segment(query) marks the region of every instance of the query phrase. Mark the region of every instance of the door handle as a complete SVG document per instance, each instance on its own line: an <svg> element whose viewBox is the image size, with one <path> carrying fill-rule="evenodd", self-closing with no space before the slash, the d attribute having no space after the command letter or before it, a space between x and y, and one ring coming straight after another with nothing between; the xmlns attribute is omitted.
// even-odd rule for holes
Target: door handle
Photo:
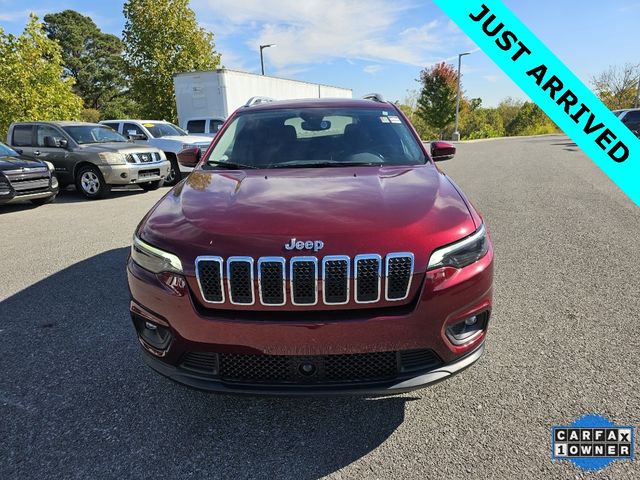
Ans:
<svg viewBox="0 0 640 480"><path fill-rule="evenodd" d="M39 156L41 152L38 150L36 150L33 152L35 156Z"/></svg>

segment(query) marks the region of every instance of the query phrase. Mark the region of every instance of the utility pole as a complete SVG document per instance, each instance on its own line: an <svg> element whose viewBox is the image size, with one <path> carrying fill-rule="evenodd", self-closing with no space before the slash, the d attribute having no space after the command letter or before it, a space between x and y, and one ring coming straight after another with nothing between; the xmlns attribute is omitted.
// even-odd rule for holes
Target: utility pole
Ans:
<svg viewBox="0 0 640 480"><path fill-rule="evenodd" d="M640 106L640 76L639 74L638 81L637 91L635 103L635 108L639 108Z"/></svg>
<svg viewBox="0 0 640 480"><path fill-rule="evenodd" d="M461 91L460 92L461 78L461 58L466 55L468 55L472 52L467 52L458 54L458 60L457 83L457 96L456 105L455 126L455 130L453 134L453 141L460 141L460 134L458 130L459 124L459 114Z"/></svg>
<svg viewBox="0 0 640 480"><path fill-rule="evenodd" d="M263 50L263 49L271 47L276 46L275 44L268 44L264 45L260 45L259 47L260 51L261 71L262 75L264 76L265 74L264 69Z"/></svg>

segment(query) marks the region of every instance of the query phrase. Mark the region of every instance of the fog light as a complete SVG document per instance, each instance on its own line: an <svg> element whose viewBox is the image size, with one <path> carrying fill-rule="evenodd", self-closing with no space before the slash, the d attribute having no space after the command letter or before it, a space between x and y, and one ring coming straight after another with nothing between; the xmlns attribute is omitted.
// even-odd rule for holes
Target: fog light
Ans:
<svg viewBox="0 0 640 480"><path fill-rule="evenodd" d="M485 330L489 314L486 311L479 314L468 317L448 327L446 331L446 334L449 340L455 345L461 345L469 342L476 338Z"/></svg>
<svg viewBox="0 0 640 480"><path fill-rule="evenodd" d="M121 178L126 179L128 175L126 172L124 172L120 174Z"/></svg>
<svg viewBox="0 0 640 480"><path fill-rule="evenodd" d="M163 356L170 344L172 339L172 334L170 329L164 326L154 323L139 315L132 312L131 315L138 334L144 346L151 347L151 349L147 348L147 350L158 356Z"/></svg>

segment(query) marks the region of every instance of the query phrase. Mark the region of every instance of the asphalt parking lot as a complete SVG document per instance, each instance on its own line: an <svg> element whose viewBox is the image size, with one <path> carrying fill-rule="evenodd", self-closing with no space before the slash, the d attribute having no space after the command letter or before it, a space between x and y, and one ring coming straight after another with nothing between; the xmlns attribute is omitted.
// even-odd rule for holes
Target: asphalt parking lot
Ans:
<svg viewBox="0 0 640 480"><path fill-rule="evenodd" d="M452 379L412 394L382 398L262 398L213 395L187 389L157 375L143 365L128 314L128 296L124 267L132 232L144 214L164 192L117 191L107 200L88 202L75 193L63 193L55 204L34 208L28 205L0 206L1 273L0 280L0 479L55 478L322 478L581 478L584 474L567 462L552 463L550 451L550 426L569 423L583 414L598 413L624 425L640 425L638 366L640 347L640 211L564 136L460 143L458 157L442 165L485 216L496 247L495 302L486 355L479 363ZM638 461L616 463L590 478L639 478Z"/></svg>

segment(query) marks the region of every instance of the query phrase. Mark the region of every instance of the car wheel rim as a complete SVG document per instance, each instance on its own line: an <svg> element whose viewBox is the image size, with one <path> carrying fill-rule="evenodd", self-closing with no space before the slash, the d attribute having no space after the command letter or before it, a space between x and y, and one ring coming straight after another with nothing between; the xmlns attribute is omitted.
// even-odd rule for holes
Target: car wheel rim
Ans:
<svg viewBox="0 0 640 480"><path fill-rule="evenodd" d="M81 185L83 190L87 193L91 194L95 194L99 191L100 187L100 181L97 175L93 172L89 171L84 173L81 177Z"/></svg>
<svg viewBox="0 0 640 480"><path fill-rule="evenodd" d="M175 169L172 167L171 167L165 179L167 183L169 183L173 182L176 176L175 173Z"/></svg>

